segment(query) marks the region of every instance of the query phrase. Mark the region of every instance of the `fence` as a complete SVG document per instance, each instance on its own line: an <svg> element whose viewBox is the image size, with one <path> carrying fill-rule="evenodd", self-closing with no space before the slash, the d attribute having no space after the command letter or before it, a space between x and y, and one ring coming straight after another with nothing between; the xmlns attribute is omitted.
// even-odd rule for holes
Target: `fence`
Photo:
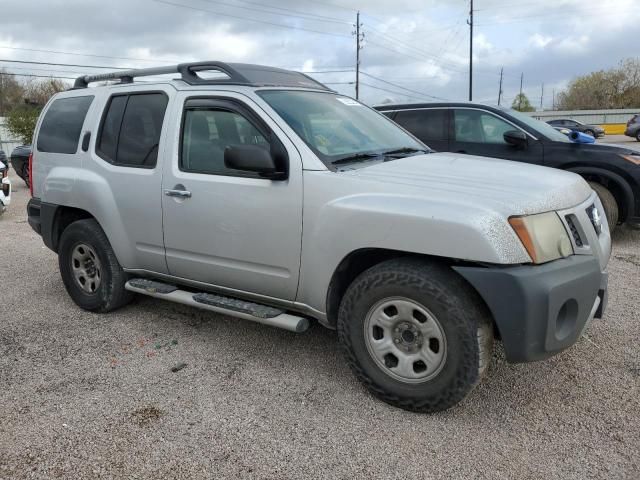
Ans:
<svg viewBox="0 0 640 480"><path fill-rule="evenodd" d="M6 127L6 117L0 117L0 150L3 150L8 157L12 150L17 146L21 145L23 143L18 139L16 139L11 135Z"/></svg>
<svg viewBox="0 0 640 480"><path fill-rule="evenodd" d="M623 134L625 130L627 121L636 114L640 114L640 109L614 109L610 110L585 110L563 111L546 111L530 112L526 114L543 121L547 121L555 119L573 119L588 124L601 125L607 134Z"/></svg>

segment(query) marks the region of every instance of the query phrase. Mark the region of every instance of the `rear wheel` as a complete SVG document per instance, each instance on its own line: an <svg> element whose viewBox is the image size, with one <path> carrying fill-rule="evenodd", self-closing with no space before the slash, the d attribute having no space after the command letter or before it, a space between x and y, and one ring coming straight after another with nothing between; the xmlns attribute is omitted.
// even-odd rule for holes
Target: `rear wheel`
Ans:
<svg viewBox="0 0 640 480"><path fill-rule="evenodd" d="M76 304L86 310L100 312L107 312L123 306L131 300L133 294L125 290L126 275L119 263L104 232L96 221L91 218L74 222L67 227L62 234L59 247L59 266L63 282L67 291Z"/></svg>
<svg viewBox="0 0 640 480"><path fill-rule="evenodd" d="M29 168L28 163L24 163L22 167L22 172L20 172L20 175L23 180L28 188L30 188L29 175Z"/></svg>
<svg viewBox="0 0 640 480"><path fill-rule="evenodd" d="M640 141L640 130L638 130L638 132L636 134L636 139L639 143Z"/></svg>
<svg viewBox="0 0 640 480"><path fill-rule="evenodd" d="M350 366L356 375L372 393L389 404L411 411L432 412L443 410L460 402L480 380L490 362L493 340L492 323L486 308L474 291L448 267L412 259L398 259L381 263L362 273L349 287L342 301L337 326L342 349Z"/></svg>
<svg viewBox="0 0 640 480"><path fill-rule="evenodd" d="M595 182L589 182L589 184L593 190L597 193L602 203L605 213L610 232L612 232L615 228L618 222L619 216L619 208L614 196L607 188L600 184Z"/></svg>

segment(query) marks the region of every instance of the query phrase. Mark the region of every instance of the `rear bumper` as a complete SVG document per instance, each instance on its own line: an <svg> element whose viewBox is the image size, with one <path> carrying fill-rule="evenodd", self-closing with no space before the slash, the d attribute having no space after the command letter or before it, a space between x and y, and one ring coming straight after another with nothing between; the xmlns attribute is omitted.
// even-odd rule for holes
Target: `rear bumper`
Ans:
<svg viewBox="0 0 640 480"><path fill-rule="evenodd" d="M597 257L575 255L541 265L526 265L510 267L453 267L479 292L491 311L504 345L507 360L511 362L527 362L545 359L571 346L578 340L593 318L601 318L606 307L608 274L601 271Z"/></svg>
<svg viewBox="0 0 640 480"><path fill-rule="evenodd" d="M10 178L6 177L1 179L0 186L0 210L4 210L11 202L11 183Z"/></svg>
<svg viewBox="0 0 640 480"><path fill-rule="evenodd" d="M28 203L27 208L28 219L28 223L37 234L42 235L41 218L41 203L40 199L36 198L31 198Z"/></svg>
<svg viewBox="0 0 640 480"><path fill-rule="evenodd" d="M636 127L632 128L627 128L624 133L626 136L633 137L635 138L640 128Z"/></svg>

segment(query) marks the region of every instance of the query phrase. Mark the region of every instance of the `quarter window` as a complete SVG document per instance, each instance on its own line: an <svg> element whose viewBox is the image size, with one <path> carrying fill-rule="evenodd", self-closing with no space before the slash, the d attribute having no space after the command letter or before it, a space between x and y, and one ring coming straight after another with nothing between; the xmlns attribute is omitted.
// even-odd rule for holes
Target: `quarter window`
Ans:
<svg viewBox="0 0 640 480"><path fill-rule="evenodd" d="M143 94L118 95L110 99L97 141L97 153L105 160L116 165L145 168L154 168L157 162L158 149L163 122L167 104L167 96L162 93L147 93Z"/></svg>
<svg viewBox="0 0 640 480"><path fill-rule="evenodd" d="M76 153L83 124L88 110L93 100L94 96L83 96L79 97L61 98L53 101L51 105L47 110L39 130L37 142L37 151L42 152L68 154L72 154Z"/></svg>
<svg viewBox="0 0 640 480"><path fill-rule="evenodd" d="M237 112L218 108L196 108L185 110L180 164L181 170L198 173L241 176L256 176L248 172L227 168L224 162L224 154L225 148L235 145L255 145L270 151L270 144L262 133L246 118Z"/></svg>
<svg viewBox="0 0 640 480"><path fill-rule="evenodd" d="M463 110L455 110L454 116L455 126L455 139L459 142L487 143L496 144L506 144L503 137L505 132L515 130L515 127L501 119L487 112L476 110L467 109Z"/></svg>

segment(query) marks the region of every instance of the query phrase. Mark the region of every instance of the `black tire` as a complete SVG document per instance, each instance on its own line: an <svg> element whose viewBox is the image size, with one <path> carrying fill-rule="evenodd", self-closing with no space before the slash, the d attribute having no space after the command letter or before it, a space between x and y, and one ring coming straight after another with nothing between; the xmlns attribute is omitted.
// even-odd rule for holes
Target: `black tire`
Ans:
<svg viewBox="0 0 640 480"><path fill-rule="evenodd" d="M406 410L418 412L437 412L451 407L464 399L480 380L486 371L492 357L493 337L492 320L486 307L478 295L462 278L446 266L410 258L388 260L367 270L357 277L348 288L341 302L337 325L338 334L342 349L348 363L358 379L377 397L390 404ZM442 328L446 341L446 351L443 365L434 377L418 383L409 383L397 379L386 373L369 352L365 338L365 320L372 307L385 299L405 297L427 308L434 316Z"/></svg>
<svg viewBox="0 0 640 480"><path fill-rule="evenodd" d="M598 195L604 208L610 232L613 232L617 225L619 220L619 208L614 196L607 188L600 184L595 182L588 182L591 187Z"/></svg>
<svg viewBox="0 0 640 480"><path fill-rule="evenodd" d="M636 137L635 137L638 142L640 142L640 130L638 130L637 134L636 132Z"/></svg>
<svg viewBox="0 0 640 480"><path fill-rule="evenodd" d="M131 301L133 294L124 288L127 279L104 232L95 219L85 219L71 223L61 235L58 253L60 271L63 282L68 293L75 303L83 309L95 312L108 312L123 306ZM100 265L100 282L94 293L88 293L82 289L74 275L72 265L72 254L78 245L87 245L94 251L98 258Z"/></svg>
<svg viewBox="0 0 640 480"><path fill-rule="evenodd" d="M595 132L592 130L588 129L584 131L584 133L593 137L596 138Z"/></svg>
<svg viewBox="0 0 640 480"><path fill-rule="evenodd" d="M19 175L23 180L28 189L29 187L30 189L29 174L29 168L28 163L25 162L22 166L21 173L20 171Z"/></svg>

